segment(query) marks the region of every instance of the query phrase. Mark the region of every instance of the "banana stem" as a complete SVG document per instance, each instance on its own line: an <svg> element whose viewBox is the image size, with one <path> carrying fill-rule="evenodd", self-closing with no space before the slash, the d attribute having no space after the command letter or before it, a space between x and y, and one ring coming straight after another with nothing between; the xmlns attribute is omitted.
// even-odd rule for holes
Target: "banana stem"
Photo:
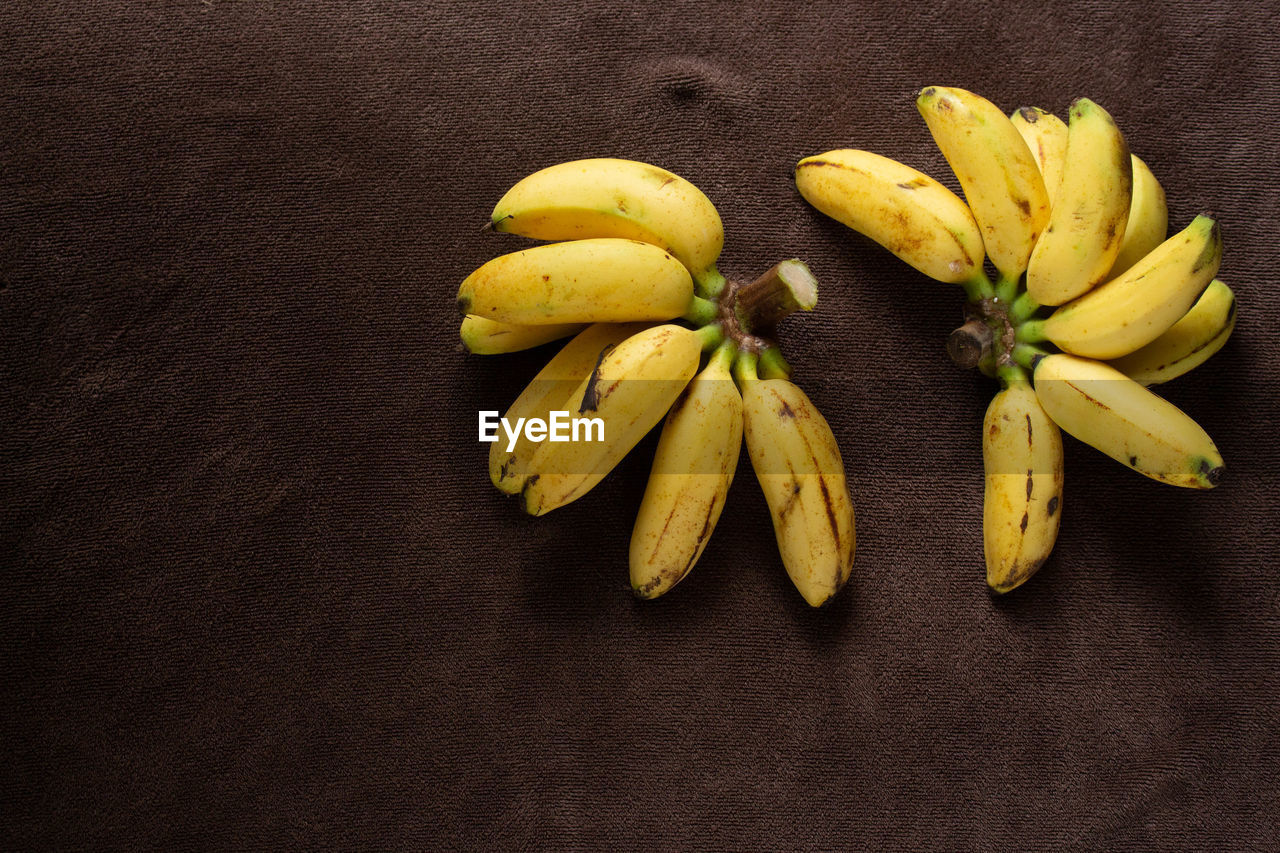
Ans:
<svg viewBox="0 0 1280 853"><path fill-rule="evenodd" d="M1013 348L1011 355L1013 362L1033 372L1036 364L1043 358L1050 354L1042 348L1026 343L1018 343Z"/></svg>
<svg viewBox="0 0 1280 853"><path fill-rule="evenodd" d="M774 343L760 353L758 359L759 376L764 379L788 379L792 372L792 368L783 356L779 345Z"/></svg>
<svg viewBox="0 0 1280 853"><path fill-rule="evenodd" d="M711 265L701 273L694 276L695 289L699 295L711 300L717 300L726 286L726 279L718 270L715 265Z"/></svg>
<svg viewBox="0 0 1280 853"><path fill-rule="evenodd" d="M1040 309L1041 305L1028 293L1024 291L1015 298L1010 308L1009 315L1010 321L1016 326L1025 322Z"/></svg>
<svg viewBox="0 0 1280 853"><path fill-rule="evenodd" d="M696 331L701 343L701 348L704 353L715 349L725 342L725 338L722 327L719 323L711 323L698 328Z"/></svg>
<svg viewBox="0 0 1280 853"><path fill-rule="evenodd" d="M1030 381L1026 368L1016 363L1006 363L1001 365L997 369L997 377L1000 382L1002 388L1006 388L1017 385L1026 384Z"/></svg>
<svg viewBox="0 0 1280 853"><path fill-rule="evenodd" d="M708 361L707 370L714 368L719 371L730 372L738 352L737 343L730 339L723 339L716 347Z"/></svg>
<svg viewBox="0 0 1280 853"><path fill-rule="evenodd" d="M734 296L735 312L742 327L747 330L770 330L782 319L798 310L809 311L815 306L818 298L817 281L805 263L797 259L780 261L754 282L739 289Z"/></svg>
<svg viewBox="0 0 1280 853"><path fill-rule="evenodd" d="M961 282L961 286L964 290L968 301L975 304L979 303L986 299L994 298L996 294L995 288L985 273L979 270L975 277L965 282Z"/></svg>
<svg viewBox="0 0 1280 853"><path fill-rule="evenodd" d="M1014 302L1018 293L1019 277L1008 277L1002 273L998 276L995 288L995 295L997 299L1006 304L1010 304Z"/></svg>
<svg viewBox="0 0 1280 853"><path fill-rule="evenodd" d="M1015 339L1017 343L1040 343L1047 340L1044 330L1044 319L1027 319L1016 326Z"/></svg>
<svg viewBox="0 0 1280 853"><path fill-rule="evenodd" d="M973 318L952 332L948 337L946 345L949 358L959 367L967 369L976 367L991 356L994 344L994 335L990 326L983 318Z"/></svg>
<svg viewBox="0 0 1280 853"><path fill-rule="evenodd" d="M757 353L747 350L739 350L733 369L735 379L740 387L748 383L759 379L757 370L758 358Z"/></svg>
<svg viewBox="0 0 1280 853"><path fill-rule="evenodd" d="M718 318L718 306L716 302L694 295L689 308L682 317L696 327L702 327L715 322Z"/></svg>

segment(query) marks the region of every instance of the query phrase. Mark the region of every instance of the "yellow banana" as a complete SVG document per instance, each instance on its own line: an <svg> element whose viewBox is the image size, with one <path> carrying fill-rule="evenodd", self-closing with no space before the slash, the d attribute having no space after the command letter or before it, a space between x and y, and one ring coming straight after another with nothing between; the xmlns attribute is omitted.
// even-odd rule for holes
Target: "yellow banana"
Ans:
<svg viewBox="0 0 1280 853"><path fill-rule="evenodd" d="M920 91L916 104L938 146L961 184L966 200L980 228L986 254L1006 282L1016 282L1024 272L1034 246L1049 219L1050 206L1045 184L1030 150L1011 120L990 101L964 89L932 86Z"/></svg>
<svg viewBox="0 0 1280 853"><path fill-rule="evenodd" d="M1092 289L1106 278L1120 249L1129 214L1132 194L1131 157L1124 138L1109 113L1087 98L1079 98L1071 105L1067 147L1060 184L1048 224L1036 243L1026 270L1026 290L1041 305L1060 305Z"/></svg>
<svg viewBox="0 0 1280 853"><path fill-rule="evenodd" d="M463 320L460 329L460 337L465 348L473 354L499 354L515 352L531 348L575 334L584 328L583 324L552 324L527 326L502 323L468 314Z"/></svg>
<svg viewBox="0 0 1280 853"><path fill-rule="evenodd" d="M458 306L462 312L505 323L528 325L603 322L662 321L683 316L694 303L693 285L688 270L668 252L649 243L619 238L597 238L542 245L493 258L465 278L458 292Z"/></svg>
<svg viewBox="0 0 1280 853"><path fill-rule="evenodd" d="M540 443L529 462L522 497L525 510L532 515L541 515L576 500L598 484L667 412L698 369L706 334L668 323L638 332L605 353L589 376L570 393L566 407L589 440Z"/></svg>
<svg viewBox="0 0 1280 853"><path fill-rule="evenodd" d="M1060 353L1042 357L1034 367L1034 388L1042 407L1061 429L1142 474L1162 482L1184 487L1207 489L1219 483L1224 471L1223 459L1211 439L1199 425L1177 407L1109 365L1086 358Z"/></svg>
<svg viewBox="0 0 1280 853"><path fill-rule="evenodd" d="M983 240L972 213L962 200L943 185L914 168L875 153L842 148L800 160L795 170L796 186L803 197L818 210L880 244L920 272L939 281L960 284L985 281Z"/></svg>
<svg viewBox="0 0 1280 853"><path fill-rule="evenodd" d="M1168 236L1168 210L1164 190L1146 163L1135 155L1131 155L1133 181L1130 211L1119 253L1107 276L1108 280L1123 273L1161 244Z"/></svg>
<svg viewBox="0 0 1280 853"><path fill-rule="evenodd" d="M1055 115L1038 107L1022 107L1010 114L1010 120L1026 142L1034 157L1044 182L1051 209L1061 183L1062 169L1066 153L1068 130L1067 124Z"/></svg>
<svg viewBox="0 0 1280 853"><path fill-rule="evenodd" d="M744 433L749 456L769 507L782 562L796 588L811 606L821 606L840 590L850 577L856 542L854 512L841 456L830 426L799 387L785 379L758 379L752 369L738 371L744 404Z"/></svg>
<svg viewBox="0 0 1280 853"><path fill-rule="evenodd" d="M527 437L519 425L535 418L545 422L553 410L568 411L569 397L598 364L603 353L645 328L647 324L595 324L586 328L563 347L534 378L502 416L520 437L513 439L499 430L496 441L491 444L489 455L489 472L492 483L501 491L512 495L520 492L524 485L529 461L539 445Z"/></svg>
<svg viewBox="0 0 1280 853"><path fill-rule="evenodd" d="M1163 334L1142 348L1112 362L1112 366L1141 384L1148 386L1165 382L1182 375L1197 367L1221 349L1229 338L1235 326L1236 308L1235 296L1229 286L1219 279L1214 279L1189 311Z"/></svg>
<svg viewBox="0 0 1280 853"><path fill-rule="evenodd" d="M496 205L490 218L494 229L537 239L559 241L601 237L628 238L654 244L669 252L689 269L695 282L709 295L717 294L724 282L715 266L724 244L721 218L708 197L690 182L669 171L642 162L613 158L593 158L562 163L537 171L515 184Z"/></svg>
<svg viewBox="0 0 1280 853"><path fill-rule="evenodd" d="M652 599L666 592L688 574L702 553L720 516L738 464L743 432L743 403L730 371L737 347L733 342L722 343L704 369L690 382L667 416L630 541L630 580L633 591L639 598Z"/></svg>
<svg viewBox="0 0 1280 853"><path fill-rule="evenodd" d="M1212 218L1201 214L1181 232L1168 239L1122 275L1060 307L1046 319L1025 322L1018 331L1024 340L1048 339L1067 352L1098 359L1113 359L1129 354L1155 340L1188 311L1217 272L1221 260L1222 246L1220 229Z"/></svg>
<svg viewBox="0 0 1280 853"><path fill-rule="evenodd" d="M983 454L985 477L984 510L984 544L987 584L1001 594L1014 589L1035 573L1049 556L1058 534L1064 478L1063 446L1059 428L1043 410L1032 388L1019 368L1018 378L994 396L987 410L983 427Z"/></svg>

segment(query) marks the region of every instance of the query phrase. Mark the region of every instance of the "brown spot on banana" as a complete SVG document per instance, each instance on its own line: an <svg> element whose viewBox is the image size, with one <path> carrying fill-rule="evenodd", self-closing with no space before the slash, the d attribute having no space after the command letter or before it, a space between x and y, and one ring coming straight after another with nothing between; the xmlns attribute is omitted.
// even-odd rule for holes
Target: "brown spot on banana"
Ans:
<svg viewBox="0 0 1280 853"><path fill-rule="evenodd" d="M1048 517L1052 517L1057 511L1060 502L1058 496L1054 495L1048 502L1047 509L1047 513Z"/></svg>
<svg viewBox="0 0 1280 853"><path fill-rule="evenodd" d="M1020 532L1025 533L1028 526L1029 520L1029 515L1027 511L1024 511L1020 523Z"/></svg>
<svg viewBox="0 0 1280 853"><path fill-rule="evenodd" d="M819 474L819 483L824 502L824 506L830 527L834 537L837 550L840 548L840 537L838 523L835 514L831 495L826 483L825 476Z"/></svg>

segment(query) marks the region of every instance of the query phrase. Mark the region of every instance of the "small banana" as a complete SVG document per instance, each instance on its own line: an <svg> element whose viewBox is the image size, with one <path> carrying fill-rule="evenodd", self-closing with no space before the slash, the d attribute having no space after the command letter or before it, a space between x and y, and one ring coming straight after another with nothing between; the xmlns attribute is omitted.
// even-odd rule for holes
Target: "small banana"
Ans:
<svg viewBox="0 0 1280 853"><path fill-rule="evenodd" d="M972 213L962 200L940 183L912 167L872 152L842 148L802 159L795 168L795 181L802 196L819 211L870 238L919 271L938 281L960 284L985 280L983 240Z"/></svg>
<svg viewBox="0 0 1280 853"><path fill-rule="evenodd" d="M1119 277L1104 284L1060 307L1049 318L1028 321L1019 328L1023 340L1047 339L1066 352L1097 359L1115 359L1133 352L1155 340L1188 311L1218 271L1223 251L1219 225L1210 216L1200 215L1182 231L1167 240Z"/></svg>
<svg viewBox="0 0 1280 853"><path fill-rule="evenodd" d="M1062 169L1066 154L1068 125L1055 115L1038 107L1022 107L1010 114L1010 120L1026 142L1034 157L1043 179L1051 208L1061 184Z"/></svg>
<svg viewBox="0 0 1280 853"><path fill-rule="evenodd" d="M667 170L641 162L615 158L593 158L557 164L534 173L517 182L494 207L491 219L493 229L537 239L559 241L601 237L627 238L651 243L669 252L687 267L705 296L717 294L724 283L715 266L723 247L723 227L718 211L704 193L689 181Z"/></svg>
<svg viewBox="0 0 1280 853"><path fill-rule="evenodd" d="M530 460L522 493L524 510L537 517L579 498L598 484L667 412L698 369L701 353L708 334L668 323L638 332L605 353L588 376L569 395L566 409L572 412L574 420L597 419L602 428L590 433L592 440L540 443Z"/></svg>
<svg viewBox="0 0 1280 853"><path fill-rule="evenodd" d="M1165 382L1187 373L1207 360L1224 346L1235 326L1236 304L1234 292L1221 279L1214 279L1187 313L1158 338L1140 349L1114 361L1111 365L1139 383L1148 386Z"/></svg>
<svg viewBox="0 0 1280 853"><path fill-rule="evenodd" d="M553 410L568 410L569 395L591 374L605 352L648 326L643 323L626 324L595 324L586 328L565 345L536 375L502 416L510 425L536 418L545 421ZM514 442L500 433L497 441L491 444L489 455L489 472L492 483L503 493L518 494L524 486L529 461L539 445L522 433Z"/></svg>
<svg viewBox="0 0 1280 853"><path fill-rule="evenodd" d="M1124 138L1110 114L1088 98L1077 99L1070 107L1067 147L1061 180L1048 225L1036 243L1026 270L1026 290L1041 305L1060 305L1087 292L1106 278L1119 252L1129 214L1132 194L1131 156Z"/></svg>
<svg viewBox="0 0 1280 853"><path fill-rule="evenodd" d="M1165 191L1145 162L1131 153L1132 175L1132 197L1129 215L1119 252L1107 276L1108 280L1123 273L1165 241L1168 235L1168 212Z"/></svg>
<svg viewBox="0 0 1280 853"><path fill-rule="evenodd" d="M985 477L984 510L984 544L987 584L996 592L1008 592L1024 582L1041 567L1052 551L1059 528L1064 477L1063 445L1059 428L1044 411L1024 373L1018 368L1018 377L995 395L986 412L983 428L983 454Z"/></svg>
<svg viewBox="0 0 1280 853"><path fill-rule="evenodd" d="M468 314L463 320L460 329L460 336L465 349L474 354L501 354L521 351L576 334L584 328L584 324L552 324L529 326L502 323Z"/></svg>
<svg viewBox="0 0 1280 853"><path fill-rule="evenodd" d="M500 256L482 265L463 281L457 297L460 311L505 323L525 325L669 320L686 315L697 302L688 270L668 252L649 243L619 238L596 238L542 245Z"/></svg>
<svg viewBox="0 0 1280 853"><path fill-rule="evenodd" d="M1206 432L1180 409L1106 363L1058 352L1041 358L1034 366L1034 387L1041 406L1062 430L1150 478L1177 486L1205 489L1215 487L1224 473L1224 464L1220 453Z"/></svg>
<svg viewBox="0 0 1280 853"><path fill-rule="evenodd" d="M737 346L730 340L720 345L706 366L685 389L668 414L660 436L651 472L630 540L630 579L633 590L639 598L652 599L666 592L688 574L704 550L720 516L737 467L743 435L743 401L730 372Z"/></svg>
<svg viewBox="0 0 1280 853"><path fill-rule="evenodd" d="M938 146L958 179L979 227L987 255L1006 282L1016 282L1025 270L1034 246L1049 219L1050 207L1046 186L1030 150L1011 120L990 101L964 89L932 86L920 91L916 104Z"/></svg>
<svg viewBox="0 0 1280 853"><path fill-rule="evenodd" d="M744 406L744 432L748 453L770 510L782 562L796 588L811 606L820 606L836 594L849 579L856 543L854 512L841 455L830 427L800 388L786 379L757 379L753 364L738 371Z"/></svg>

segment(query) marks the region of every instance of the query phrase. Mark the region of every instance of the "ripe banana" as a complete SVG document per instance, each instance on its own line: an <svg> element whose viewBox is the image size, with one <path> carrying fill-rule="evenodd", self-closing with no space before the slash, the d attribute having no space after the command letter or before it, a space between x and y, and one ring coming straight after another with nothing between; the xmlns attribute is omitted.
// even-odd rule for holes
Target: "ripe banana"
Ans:
<svg viewBox="0 0 1280 853"><path fill-rule="evenodd" d="M584 328L583 324L553 324L529 326L502 323L468 314L463 320L460 329L460 337L465 348L473 354L498 354L515 352L531 348L575 334Z"/></svg>
<svg viewBox="0 0 1280 853"><path fill-rule="evenodd" d="M1122 275L1062 306L1046 319L1028 321L1018 330L1023 340L1048 339L1065 351L1095 359L1113 359L1129 354L1155 340L1188 311L1217 272L1221 260L1222 246L1220 228L1212 218L1201 214L1181 232L1168 239Z"/></svg>
<svg viewBox="0 0 1280 853"><path fill-rule="evenodd" d="M535 418L546 420L552 410L568 410L569 395L591 374L605 352L647 327L644 323L625 324L595 324L586 328L563 347L531 381L503 415L509 424ZM499 435L497 441L491 444L489 455L489 472L492 483L503 493L518 494L524 486L529 462L539 445L522 432L512 447L507 436Z"/></svg>
<svg viewBox="0 0 1280 853"><path fill-rule="evenodd" d="M664 321L685 315L695 303L692 280L687 269L668 252L649 243L619 238L597 238L542 245L493 258L469 275L458 290L458 306L462 312L505 323L531 325L599 322Z"/></svg>
<svg viewBox="0 0 1280 853"><path fill-rule="evenodd" d="M570 394L565 408L577 419L599 419L603 426L601 440L540 443L530 460L522 495L524 509L537 517L579 498L597 485L667 412L698 369L706 333L667 323L638 332L604 354L589 375Z"/></svg>
<svg viewBox="0 0 1280 853"><path fill-rule="evenodd" d="M602 237L621 237L650 243L666 250L686 266L705 295L717 294L725 282L715 267L723 246L723 226L716 208L700 189L674 173L645 163L617 158L593 158L562 163L540 170L519 181L499 200L490 218L494 229L537 239L558 241Z"/></svg>
<svg viewBox="0 0 1280 853"><path fill-rule="evenodd" d="M987 410L983 427L983 454L985 477L983 528L987 584L1001 594L1016 588L1038 570L1051 553L1059 528L1064 477L1063 444L1058 426L1045 413L1020 367L1018 377L995 395Z"/></svg>
<svg viewBox="0 0 1280 853"><path fill-rule="evenodd" d="M753 368L738 371L744 404L744 432L748 453L770 510L782 562L796 588L811 606L821 606L837 593L849 579L856 543L854 512L840 452L830 427L805 394L787 379L758 379Z"/></svg>
<svg viewBox="0 0 1280 853"><path fill-rule="evenodd" d="M1136 381L1146 386L1162 383L1182 375L1197 367L1221 349L1229 338L1235 326L1236 310L1235 296L1229 286L1219 279L1214 279L1189 311L1163 334L1142 348L1112 362L1112 366Z"/></svg>
<svg viewBox="0 0 1280 853"><path fill-rule="evenodd" d="M1063 166L1066 153L1068 130L1067 124L1055 115L1038 107L1022 107L1010 114L1010 120L1026 142L1034 157L1044 182L1051 209L1060 186Z"/></svg>
<svg viewBox="0 0 1280 853"><path fill-rule="evenodd" d="M1168 211L1165 193L1161 185L1145 162L1135 155L1131 155L1133 181L1130 211L1119 253L1107 276L1108 280L1123 273L1161 244L1168 236Z"/></svg>
<svg viewBox="0 0 1280 853"><path fill-rule="evenodd" d="M1059 187L1048 224L1036 243L1026 270L1026 291L1042 305L1060 305L1087 292L1105 279L1119 252L1129 214L1132 192L1131 157L1124 138L1109 113L1087 98L1079 98L1071 105L1067 148Z"/></svg>
<svg viewBox="0 0 1280 853"><path fill-rule="evenodd" d="M1207 489L1219 483L1224 471L1223 459L1211 439L1198 424L1178 408L1109 365L1086 358L1060 353L1042 357L1034 367L1034 388L1042 407L1061 429L1142 474L1165 483L1184 487Z"/></svg>
<svg viewBox="0 0 1280 853"><path fill-rule="evenodd" d="M667 416L630 541L630 580L633 591L639 598L652 599L666 592L688 574L702 553L720 516L738 464L743 432L743 403L730 371L737 349L731 340L718 348L706 367L690 382Z"/></svg>
<svg viewBox="0 0 1280 853"><path fill-rule="evenodd" d="M945 283L985 282L983 241L972 213L963 201L942 184L905 164L871 152L842 148L800 160L794 172L798 191L816 209L873 240L925 275Z"/></svg>
<svg viewBox="0 0 1280 853"><path fill-rule="evenodd" d="M991 102L971 92L958 88L931 86L920 91L916 103L934 139L960 183L980 230L986 253L1006 282L1016 282L1025 270L1035 244L1049 219L1050 207L1044 180L1026 143L1009 118Z"/></svg>

